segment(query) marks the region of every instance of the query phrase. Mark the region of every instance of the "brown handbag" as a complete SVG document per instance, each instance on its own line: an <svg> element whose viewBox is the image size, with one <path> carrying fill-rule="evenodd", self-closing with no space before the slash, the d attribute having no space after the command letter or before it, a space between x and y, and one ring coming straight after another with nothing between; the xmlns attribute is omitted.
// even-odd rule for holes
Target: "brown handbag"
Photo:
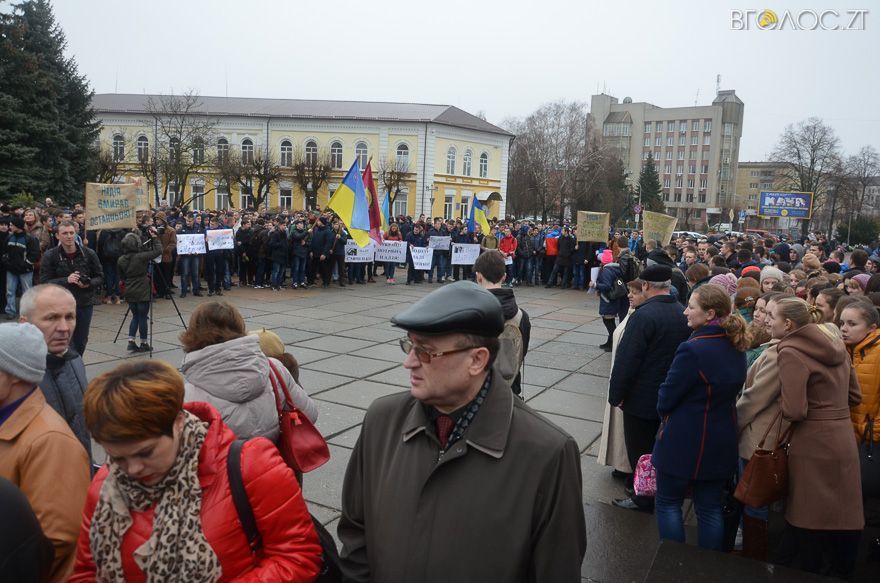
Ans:
<svg viewBox="0 0 880 583"><path fill-rule="evenodd" d="M743 473L738 482L733 496L747 506L754 508L764 507L787 496L788 484L788 450L792 427L790 426L785 433L780 436L782 424L782 413L781 409L769 425L761 441L744 469ZM764 449L765 442L772 427L777 424L778 420L776 444L773 450Z"/></svg>

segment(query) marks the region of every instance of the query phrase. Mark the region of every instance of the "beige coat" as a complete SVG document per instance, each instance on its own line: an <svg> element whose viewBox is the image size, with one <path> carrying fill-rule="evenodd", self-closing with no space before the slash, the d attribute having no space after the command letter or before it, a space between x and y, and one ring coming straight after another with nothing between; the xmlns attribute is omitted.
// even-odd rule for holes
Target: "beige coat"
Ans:
<svg viewBox="0 0 880 583"><path fill-rule="evenodd" d="M736 404L739 440L739 457L749 460L780 409L779 402L781 391L778 369L778 354L777 350L778 340L772 340L767 348L749 368L743 392ZM764 444L764 449L771 449L776 445L777 435L781 435L787 430L789 423L783 420L780 428L772 427Z"/></svg>
<svg viewBox="0 0 880 583"><path fill-rule="evenodd" d="M604 416L597 461L601 465L610 466L621 472L632 473L626 449L623 428L623 411L618 407L612 407L606 400ZM623 335L629 316L633 312L632 308L629 313L615 329L612 335L612 342L611 361L613 364L619 342Z"/></svg>
<svg viewBox="0 0 880 583"><path fill-rule="evenodd" d="M50 583L66 581L72 571L77 540L80 529L86 496L90 481L89 460L84 448L63 419L47 404L41 391L37 388L0 427L0 475L19 487L27 497L46 537L51 540L55 549L55 557Z"/></svg>

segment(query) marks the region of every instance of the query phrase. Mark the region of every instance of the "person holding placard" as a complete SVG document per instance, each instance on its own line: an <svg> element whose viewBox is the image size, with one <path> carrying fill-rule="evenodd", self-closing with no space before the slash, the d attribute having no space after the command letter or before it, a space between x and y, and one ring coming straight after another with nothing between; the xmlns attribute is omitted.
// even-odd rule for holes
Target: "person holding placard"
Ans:
<svg viewBox="0 0 880 583"><path fill-rule="evenodd" d="M428 283L433 283L433 275L436 269L437 279L438 283L445 283L445 277L449 253L448 249L435 248L434 250L431 268L428 272ZM432 227L428 229L427 237L446 237L450 236L445 224L443 224L440 218L435 218Z"/></svg>
<svg viewBox="0 0 880 583"><path fill-rule="evenodd" d="M388 230L384 235L384 241L402 241L403 238L397 223L391 223ZM396 266L396 262L385 262L384 267L386 279L386 283L394 285L395 283L394 275Z"/></svg>
<svg viewBox="0 0 880 583"><path fill-rule="evenodd" d="M416 247L425 248L428 244L426 237L422 233L422 228L421 224L417 223L413 225L413 231L407 235L405 239L410 249ZM410 285L411 283L420 284L423 282L423 271L415 269L411 251L407 255L407 262L408 268L406 285Z"/></svg>
<svg viewBox="0 0 880 583"><path fill-rule="evenodd" d="M181 299L187 296L191 282L194 296L201 296L199 276L199 260L202 254L183 254L179 255L180 275L180 295ZM185 225L178 234L182 235L204 235L204 230L195 221L192 215L185 216Z"/></svg>
<svg viewBox="0 0 880 583"><path fill-rule="evenodd" d="M206 276L208 280L208 297L215 295L222 296L222 283L225 271L225 250L220 248L212 249L208 248L206 255ZM207 231L215 231L221 229L218 218L211 217Z"/></svg>
<svg viewBox="0 0 880 583"><path fill-rule="evenodd" d="M455 244L479 244L475 234L468 232L468 226L466 222L461 225L458 233L454 234L451 241ZM462 278L468 280L472 279L472 265L467 265L453 264L453 281L459 281L459 276L462 272Z"/></svg>
<svg viewBox="0 0 880 583"><path fill-rule="evenodd" d="M321 274L324 288L329 286L332 276L334 264L338 275L338 284L341 288L346 286L343 280L346 275L345 264L345 246L346 242L350 237L343 227L343 222L337 219L332 226L332 230L329 237L330 244L329 249L326 253L321 255Z"/></svg>
<svg viewBox="0 0 880 583"><path fill-rule="evenodd" d="M514 263L513 262L517 248L517 241L509 227L504 229L504 234L499 244L499 249L505 259L505 269L507 282L507 286L511 287L515 281Z"/></svg>

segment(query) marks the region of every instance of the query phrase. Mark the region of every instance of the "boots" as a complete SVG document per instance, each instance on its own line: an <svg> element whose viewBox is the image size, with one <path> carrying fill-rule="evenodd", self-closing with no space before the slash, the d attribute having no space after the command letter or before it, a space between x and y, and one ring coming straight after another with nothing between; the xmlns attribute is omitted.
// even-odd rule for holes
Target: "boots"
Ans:
<svg viewBox="0 0 880 583"><path fill-rule="evenodd" d="M614 331L616 327L616 322L614 318L603 318L602 319L608 333L608 337L606 343L598 346L607 352L611 352L612 348L612 336Z"/></svg>
<svg viewBox="0 0 880 583"><path fill-rule="evenodd" d="M768 522L743 514L743 543L742 552L744 557L765 562L767 561L768 539Z"/></svg>

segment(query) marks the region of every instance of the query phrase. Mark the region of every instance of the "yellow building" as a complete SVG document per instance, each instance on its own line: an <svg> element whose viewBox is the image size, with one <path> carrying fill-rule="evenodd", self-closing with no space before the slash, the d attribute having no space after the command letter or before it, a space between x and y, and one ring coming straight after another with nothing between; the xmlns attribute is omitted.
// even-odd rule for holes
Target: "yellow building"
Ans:
<svg viewBox="0 0 880 583"><path fill-rule="evenodd" d="M402 176L392 210L393 215L467 217L474 197L483 202L490 217L505 215L509 147L514 135L454 106L425 104L246 98L200 97L188 113L190 118L210 127L201 151L190 155L200 161L184 185L169 184L167 188L196 209L247 208L253 201L247 188L223 183L212 161L232 150L244 157L265 155L281 169L281 179L272 185L264 208L302 209L317 206L324 207L357 156L363 169L370 158L380 195L384 197L382 169L397 169ZM149 112L148 99L157 104L167 97L125 94L100 94L93 97L93 106L102 124L100 139L103 145L119 163L119 178L144 173L139 161L150 160L168 151L169 131ZM309 185L305 191L297 183L295 168L297 159L329 160L330 173L325 183L314 193ZM165 192L158 170L154 179Z"/></svg>

